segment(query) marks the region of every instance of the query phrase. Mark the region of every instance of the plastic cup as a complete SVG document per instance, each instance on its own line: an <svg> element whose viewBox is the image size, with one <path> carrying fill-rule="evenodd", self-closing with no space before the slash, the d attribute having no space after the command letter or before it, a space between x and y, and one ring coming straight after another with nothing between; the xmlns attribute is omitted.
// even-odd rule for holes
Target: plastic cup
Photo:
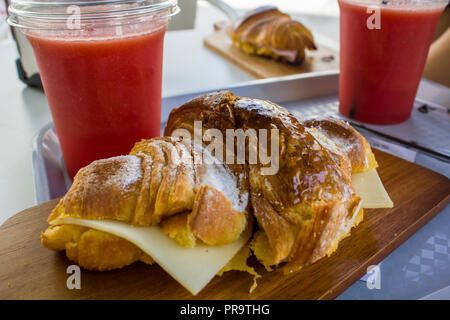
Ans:
<svg viewBox="0 0 450 320"><path fill-rule="evenodd" d="M128 153L134 144L141 139L159 136L161 127L161 96L163 41L169 18L179 11L176 0L126 1L122 0L104 1L71 1L13 0L9 8L9 24L22 30L33 47L44 89L61 146L64 159L69 175L73 177L79 169L95 160Z"/></svg>
<svg viewBox="0 0 450 320"><path fill-rule="evenodd" d="M339 91L339 111L348 118L363 122L377 124L395 124L407 120L410 116L428 52L439 17L448 2L444 0L338 0L340 8L340 68Z"/></svg>

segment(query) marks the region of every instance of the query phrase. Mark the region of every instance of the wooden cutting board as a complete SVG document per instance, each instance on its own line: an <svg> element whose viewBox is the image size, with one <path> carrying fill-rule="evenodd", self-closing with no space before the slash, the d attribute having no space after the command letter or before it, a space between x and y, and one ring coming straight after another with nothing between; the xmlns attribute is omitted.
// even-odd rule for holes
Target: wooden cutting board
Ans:
<svg viewBox="0 0 450 320"><path fill-rule="evenodd" d="M264 78L277 77L302 73L329 70L335 70L339 68L339 56L338 52L329 48L322 46L319 42L317 51L307 51L307 56L304 62L299 65L290 64L273 60L266 58L247 54L238 48L232 45L231 41L223 29L204 38L204 44L208 47L258 78Z"/></svg>
<svg viewBox="0 0 450 320"><path fill-rule="evenodd" d="M243 272L234 271L225 273L222 277L215 277L199 295L194 297L167 274L157 265L149 266L142 263L136 263L121 270L105 272L92 272L81 270L81 290L67 290L66 285L67 276L66 269L71 264L62 253L53 252L42 247L39 234L47 227L46 218L58 200L53 200L23 211L8 220L0 229L0 299L197 299L327 299L334 298L365 274L368 266L378 263L447 205L450 200L450 180L443 176L419 166L375 150L376 156L380 165L379 173L395 205L393 209L366 210L364 221L352 232L351 236L342 241L338 249L331 257L323 259L290 276L285 276L277 272L267 272L254 261L250 261L262 276L258 281L258 286L252 294L247 293L253 281L251 276Z"/></svg>

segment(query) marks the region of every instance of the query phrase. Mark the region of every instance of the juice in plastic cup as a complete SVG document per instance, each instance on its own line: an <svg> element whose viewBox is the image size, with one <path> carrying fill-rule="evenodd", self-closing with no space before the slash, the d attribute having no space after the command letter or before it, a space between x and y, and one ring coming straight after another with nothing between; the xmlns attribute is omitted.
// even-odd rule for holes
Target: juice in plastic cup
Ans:
<svg viewBox="0 0 450 320"><path fill-rule="evenodd" d="M410 116L416 94L428 52L439 17L447 2L436 0L386 0L382 1L366 0L338 0L340 8L340 68L339 91L339 109L342 114L358 121L376 124L395 124L407 120Z"/></svg>
<svg viewBox="0 0 450 320"><path fill-rule="evenodd" d="M116 5L106 5L92 1L87 7L79 6L79 21L68 21L73 24L79 22L79 28L70 29L67 20L59 25L37 21L38 26L28 28L30 20L22 21L21 25L34 50L44 88L69 175L73 177L80 168L95 160L128 153L136 141L161 135L161 93L163 40L169 17L177 3L170 1L143 1L129 7L126 1L115 1ZM98 15L107 15L109 9L117 18L106 16L99 20ZM159 10L150 8L159 4L166 4ZM149 10L140 7L146 2ZM90 19L96 11L98 16ZM76 6L76 0L69 3ZM55 13L46 8L47 12ZM69 10L72 14L77 11ZM142 10L141 15L136 12Z"/></svg>

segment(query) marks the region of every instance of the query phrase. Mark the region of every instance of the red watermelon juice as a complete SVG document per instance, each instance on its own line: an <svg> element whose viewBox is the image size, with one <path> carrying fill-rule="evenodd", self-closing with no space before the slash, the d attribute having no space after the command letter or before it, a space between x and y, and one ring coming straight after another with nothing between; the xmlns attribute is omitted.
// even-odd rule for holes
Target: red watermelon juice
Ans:
<svg viewBox="0 0 450 320"><path fill-rule="evenodd" d="M339 0L340 12L340 68L339 91L339 109L342 114L348 117L359 121L376 124L393 124L403 122L409 118L428 52L438 19L445 6L445 1L428 1L423 5L421 0L413 1L377 1ZM368 5L376 5L379 9L379 28L376 28L374 17L368 22L369 17L376 14L374 8L370 9Z"/></svg>
<svg viewBox="0 0 450 320"><path fill-rule="evenodd" d="M95 160L128 153L136 142L144 138L159 136L161 125L161 93L163 40L166 27L152 32L123 37L82 39L75 40L55 38L43 38L27 35L35 54L44 88L69 175L73 177L80 168Z"/></svg>
<svg viewBox="0 0 450 320"><path fill-rule="evenodd" d="M57 134L59 139L65 163L70 177L74 177L78 170L95 160L129 153L135 142L148 138L159 136L161 127L161 100L163 43L164 35L171 17L180 11L176 0L167 0L131 1L127 0L55 1L11 0L8 9L8 23L25 34L33 49Z"/></svg>

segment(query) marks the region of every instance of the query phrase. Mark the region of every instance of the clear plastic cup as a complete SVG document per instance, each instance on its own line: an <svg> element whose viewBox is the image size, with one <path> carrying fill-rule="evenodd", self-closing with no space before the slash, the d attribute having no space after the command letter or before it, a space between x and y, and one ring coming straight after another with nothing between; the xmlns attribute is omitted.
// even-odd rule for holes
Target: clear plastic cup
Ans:
<svg viewBox="0 0 450 320"><path fill-rule="evenodd" d="M444 0L338 0L340 8L340 54L339 109L342 114L348 117L359 121L376 124L395 124L407 120L410 116L428 52L439 17L448 2Z"/></svg>
<svg viewBox="0 0 450 320"><path fill-rule="evenodd" d="M161 95L163 40L169 18L179 11L176 0L150 0L127 1L122 0L100 1L75 1L13 0L10 5L8 23L22 30L33 47L44 88L69 175L73 177L80 168L95 160L128 153L137 140L159 136L161 125Z"/></svg>

